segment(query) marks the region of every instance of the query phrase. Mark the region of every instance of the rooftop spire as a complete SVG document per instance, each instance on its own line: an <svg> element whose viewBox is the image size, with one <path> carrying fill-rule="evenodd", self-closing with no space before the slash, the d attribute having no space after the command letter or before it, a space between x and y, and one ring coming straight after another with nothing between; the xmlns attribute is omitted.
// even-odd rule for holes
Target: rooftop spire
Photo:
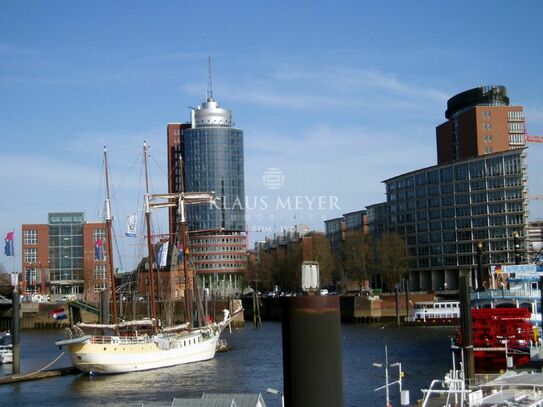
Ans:
<svg viewBox="0 0 543 407"><path fill-rule="evenodd" d="M212 101L213 99L212 80L211 61L211 57L209 56L208 56L208 82L207 97L207 101Z"/></svg>

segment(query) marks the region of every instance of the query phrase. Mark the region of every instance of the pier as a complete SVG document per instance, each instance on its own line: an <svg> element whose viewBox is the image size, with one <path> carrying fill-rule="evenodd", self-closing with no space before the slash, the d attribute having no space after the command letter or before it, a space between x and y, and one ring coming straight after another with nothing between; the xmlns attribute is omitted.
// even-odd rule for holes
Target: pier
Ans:
<svg viewBox="0 0 543 407"><path fill-rule="evenodd" d="M65 368L59 368L40 371L29 373L8 375L4 376L0 376L0 385L17 383L43 379L68 375L72 375L80 373L80 371L73 367L67 367Z"/></svg>

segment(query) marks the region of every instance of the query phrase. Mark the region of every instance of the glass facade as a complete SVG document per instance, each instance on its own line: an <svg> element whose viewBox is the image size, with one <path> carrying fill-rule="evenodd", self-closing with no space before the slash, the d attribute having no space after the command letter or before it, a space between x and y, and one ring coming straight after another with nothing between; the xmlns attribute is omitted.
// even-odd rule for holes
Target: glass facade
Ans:
<svg viewBox="0 0 543 407"><path fill-rule="evenodd" d="M50 281L53 294L74 294L83 292L83 228L84 218L83 213L78 212L74 213L70 212L68 213L50 213L48 217L49 233L49 259Z"/></svg>
<svg viewBox="0 0 543 407"><path fill-rule="evenodd" d="M521 251L525 250L527 219L527 202L525 149L518 149L453 163L431 167L406 174L385 181L389 214L388 227L392 232L396 232L406 240L411 258L411 272L412 286L416 289L439 289L446 281L450 288L456 285L455 274L447 272L477 266L476 248L478 243L482 243L485 268L492 264L514 263L514 232L518 233ZM371 228L371 211L367 210L370 221Z"/></svg>
<svg viewBox="0 0 543 407"><path fill-rule="evenodd" d="M243 131L237 129L225 127L203 127L184 130L185 183L186 192L213 192L218 199L215 205L192 205L188 207L188 218L189 230L220 230L243 231L245 227L245 213Z"/></svg>

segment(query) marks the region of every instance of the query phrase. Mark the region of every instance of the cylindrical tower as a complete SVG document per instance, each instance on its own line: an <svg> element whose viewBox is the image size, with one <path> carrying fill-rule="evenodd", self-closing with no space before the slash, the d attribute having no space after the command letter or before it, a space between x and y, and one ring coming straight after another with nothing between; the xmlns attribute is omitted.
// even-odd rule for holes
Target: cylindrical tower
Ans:
<svg viewBox="0 0 543 407"><path fill-rule="evenodd" d="M209 93L206 102L192 110L191 128L183 131L183 144L185 192L213 192L217 199L215 204L192 205L188 207L187 218L190 235L190 245L191 259L199 281L200 287L209 289L214 297L241 294L246 267L245 204L243 131L232 127L231 111L222 109Z"/></svg>
<svg viewBox="0 0 543 407"><path fill-rule="evenodd" d="M230 111L222 108L211 97L204 104L193 110L192 119L192 128L184 131L185 187L186 192L214 192L217 199L216 205L193 205L188 208L188 223L190 231L203 230L244 231L245 225L245 211L243 131L231 127L232 123Z"/></svg>

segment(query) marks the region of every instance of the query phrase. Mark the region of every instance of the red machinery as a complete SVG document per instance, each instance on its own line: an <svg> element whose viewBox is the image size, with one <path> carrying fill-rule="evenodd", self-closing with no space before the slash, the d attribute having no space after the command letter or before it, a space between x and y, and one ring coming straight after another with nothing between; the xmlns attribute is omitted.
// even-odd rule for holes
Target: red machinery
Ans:
<svg viewBox="0 0 543 407"><path fill-rule="evenodd" d="M481 309L472 309L472 321L475 367L477 371L485 371L506 368L506 355L512 357L515 366L527 365L530 361L530 344L534 335L532 326L529 321L531 313L527 308L485 308ZM461 346L462 340L458 330L456 342Z"/></svg>

